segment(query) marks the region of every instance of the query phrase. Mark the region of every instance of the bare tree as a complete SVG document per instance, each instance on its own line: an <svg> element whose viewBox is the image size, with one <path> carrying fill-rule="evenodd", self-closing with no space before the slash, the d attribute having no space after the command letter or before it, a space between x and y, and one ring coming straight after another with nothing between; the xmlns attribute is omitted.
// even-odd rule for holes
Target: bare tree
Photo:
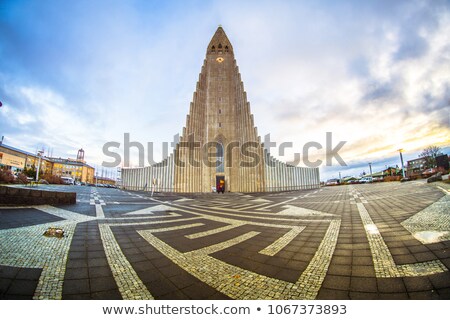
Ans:
<svg viewBox="0 0 450 320"><path fill-rule="evenodd" d="M425 158L427 167L430 168L434 168L436 165L436 160L435 158L440 155L442 155L441 148L437 146L433 145L426 147L419 155L419 157L424 158Z"/></svg>

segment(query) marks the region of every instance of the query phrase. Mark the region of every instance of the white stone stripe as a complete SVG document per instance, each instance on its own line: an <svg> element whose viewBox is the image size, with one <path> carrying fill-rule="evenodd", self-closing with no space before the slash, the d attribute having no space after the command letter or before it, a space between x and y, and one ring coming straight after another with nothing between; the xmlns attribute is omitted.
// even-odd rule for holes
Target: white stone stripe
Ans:
<svg viewBox="0 0 450 320"><path fill-rule="evenodd" d="M260 254L268 255L269 256L273 256L276 254L289 244L298 234L306 228L304 227L293 227L292 229L285 234L270 245L263 249L264 250L259 251Z"/></svg>
<svg viewBox="0 0 450 320"><path fill-rule="evenodd" d="M128 300L153 300L154 298L148 290L124 255L119 246L109 226L104 224L99 224L99 228L104 250L112 273L123 299Z"/></svg>
<svg viewBox="0 0 450 320"><path fill-rule="evenodd" d="M378 229L371 218L365 206L361 203L356 203L357 207L364 226L372 254L376 277L407 277L424 276L447 271L447 269L440 260L434 260L423 263L396 265L394 260Z"/></svg>
<svg viewBox="0 0 450 320"><path fill-rule="evenodd" d="M78 222L92 220L96 218L74 212L55 207L48 205L43 205L41 206L34 206L33 208L67 220L76 221Z"/></svg>
<svg viewBox="0 0 450 320"><path fill-rule="evenodd" d="M186 238L191 239L195 239L199 238L204 237L215 234L234 229L235 228L243 225L246 223L240 223L242 224L237 224L229 225L222 227L206 231L193 234L189 235L186 235Z"/></svg>
<svg viewBox="0 0 450 320"><path fill-rule="evenodd" d="M143 225L161 224L168 223L174 223L187 221L198 220L202 218L198 217L192 217L190 218L179 219L173 220L161 220L155 221L135 222L128 222L130 223L123 222L117 221L119 222L108 222L108 225L115 226L122 226ZM142 218L123 218L124 220L139 219L147 219L150 217L146 217ZM120 218L116 219L119 220Z"/></svg>
<svg viewBox="0 0 450 320"><path fill-rule="evenodd" d="M252 231L251 231L235 238L216 244L186 253L187 256L194 256L201 255L199 256L208 255L217 252L235 245L245 241L261 233L260 232Z"/></svg>
<svg viewBox="0 0 450 320"><path fill-rule="evenodd" d="M203 216L209 216L208 214L212 211L217 209L219 211L231 211L230 213L226 212L218 212L223 215L240 218L250 218L255 219L275 221L292 222L298 221L307 222L316 222L319 220L309 219L305 219L304 217L300 216L289 218L268 217L264 215L270 215L274 216L279 214L277 213L263 212L257 211L259 212L253 212L231 213L237 210L228 210L224 208L214 207L208 207L208 209L204 209L204 207L197 206L183 207L177 204L173 204L173 207L178 210L196 215ZM189 210L186 208L194 209L200 211L207 213L203 214L195 211ZM331 221L331 219L322 219L319 221ZM231 217L229 221L242 221L240 220L235 220ZM248 224L257 224L256 222L252 221ZM323 213L324 216L330 216L330 214ZM254 214L262 215L260 216L255 216ZM321 212L317 211L318 212L322 214ZM155 200L157 202L159 201Z"/></svg>
<svg viewBox="0 0 450 320"><path fill-rule="evenodd" d="M99 218L105 218L104 212L102 208L101 204L95 204L96 213L96 217Z"/></svg>
<svg viewBox="0 0 450 320"><path fill-rule="evenodd" d="M293 198L286 200L282 202L276 203L262 207L262 208L257 209L255 210L260 210L267 209L273 207L282 205L296 200L300 198L298 197L293 197ZM305 197L308 195L303 196Z"/></svg>
<svg viewBox="0 0 450 320"><path fill-rule="evenodd" d="M338 220L331 221L326 233L313 258L311 259L309 264L296 283L299 287L303 289L301 299L315 299L325 278L336 246L339 233L341 221Z"/></svg>
<svg viewBox="0 0 450 320"><path fill-rule="evenodd" d="M446 195L450 195L450 192L442 187L440 186L437 187L440 189L442 189L440 190L446 194Z"/></svg>

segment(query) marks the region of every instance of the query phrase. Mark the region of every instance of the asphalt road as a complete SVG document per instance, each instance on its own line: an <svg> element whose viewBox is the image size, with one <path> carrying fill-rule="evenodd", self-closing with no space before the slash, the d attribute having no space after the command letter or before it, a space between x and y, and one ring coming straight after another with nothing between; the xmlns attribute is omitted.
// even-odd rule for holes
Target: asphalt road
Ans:
<svg viewBox="0 0 450 320"><path fill-rule="evenodd" d="M0 207L0 299L450 299L450 198L448 185L419 182L387 183L333 187L284 193L236 194L161 195L104 188L77 186L39 186L46 189L77 192L77 204L60 206ZM42 236L49 227L59 227L65 231L65 237L60 239Z"/></svg>

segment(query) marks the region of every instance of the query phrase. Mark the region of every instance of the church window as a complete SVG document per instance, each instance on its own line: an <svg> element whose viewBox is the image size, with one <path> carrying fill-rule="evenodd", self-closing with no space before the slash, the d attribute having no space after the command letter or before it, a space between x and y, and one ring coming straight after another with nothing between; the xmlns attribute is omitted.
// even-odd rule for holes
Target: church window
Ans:
<svg viewBox="0 0 450 320"><path fill-rule="evenodd" d="M218 48L221 49L222 47L221 43L220 45L219 43Z"/></svg>
<svg viewBox="0 0 450 320"><path fill-rule="evenodd" d="M225 52L228 52L229 51L228 46L225 46Z"/></svg>
<svg viewBox="0 0 450 320"><path fill-rule="evenodd" d="M219 115L220 114L222 113L220 108L218 111Z"/></svg>
<svg viewBox="0 0 450 320"><path fill-rule="evenodd" d="M212 46L211 50L214 54L215 50L215 46Z"/></svg>
<svg viewBox="0 0 450 320"><path fill-rule="evenodd" d="M216 156L217 161L216 164L217 162L216 172L219 173L224 172L224 151L223 146L221 142L217 142L216 146L217 154L217 158Z"/></svg>
<svg viewBox="0 0 450 320"><path fill-rule="evenodd" d="M219 122L219 128L223 127L221 126L221 122Z"/></svg>

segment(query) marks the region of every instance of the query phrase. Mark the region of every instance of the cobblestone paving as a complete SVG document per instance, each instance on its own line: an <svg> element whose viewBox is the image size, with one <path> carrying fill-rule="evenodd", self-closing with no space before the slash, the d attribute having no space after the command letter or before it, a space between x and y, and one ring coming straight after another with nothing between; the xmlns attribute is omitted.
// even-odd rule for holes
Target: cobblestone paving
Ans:
<svg viewBox="0 0 450 320"><path fill-rule="evenodd" d="M77 205L57 207L45 206L0 208L0 299L302 299L450 299L450 210L449 187L443 183L429 184L419 182L391 183L330 187L314 190L266 194L251 194L157 195L100 188L68 186L58 188L77 191ZM43 233L49 226L63 228L67 236L61 239L43 237Z"/></svg>

